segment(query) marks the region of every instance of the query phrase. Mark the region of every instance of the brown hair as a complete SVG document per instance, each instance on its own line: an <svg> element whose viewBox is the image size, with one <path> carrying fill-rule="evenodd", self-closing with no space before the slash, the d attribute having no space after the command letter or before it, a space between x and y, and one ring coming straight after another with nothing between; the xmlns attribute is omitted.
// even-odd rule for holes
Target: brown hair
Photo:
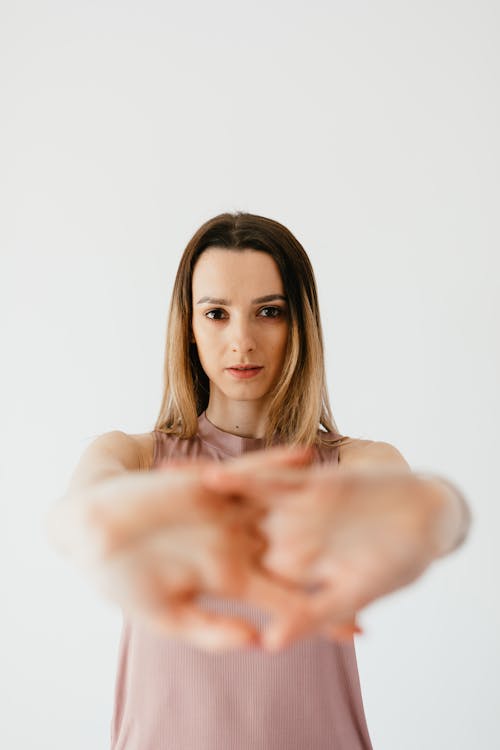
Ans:
<svg viewBox="0 0 500 750"><path fill-rule="evenodd" d="M173 288L167 330L164 366L164 393L155 429L185 438L196 435L198 416L208 407L209 383L198 356L196 344L191 342L192 300L192 284L193 270L198 259L207 248L216 246L237 252L250 249L268 253L277 264L288 300L290 326L283 372L271 395L264 445L269 445L276 441L287 444L320 445L338 444L342 439L331 413L325 375L323 340L314 273L309 259L303 247L288 229L277 221L249 213L238 212L220 214L205 222L188 242L180 261ZM318 428L323 427L330 435Z"/></svg>

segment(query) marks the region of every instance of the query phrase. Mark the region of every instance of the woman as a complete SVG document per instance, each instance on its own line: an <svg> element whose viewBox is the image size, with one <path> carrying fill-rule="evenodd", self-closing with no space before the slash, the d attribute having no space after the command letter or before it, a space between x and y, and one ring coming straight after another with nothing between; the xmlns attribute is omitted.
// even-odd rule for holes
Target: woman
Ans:
<svg viewBox="0 0 500 750"><path fill-rule="evenodd" d="M98 437L83 455L68 488L51 515L50 532L55 543L93 576L100 589L120 605L124 615L111 735L113 750L184 748L295 748L352 750L371 747L363 709L352 634L359 631L355 614L371 601L416 579L435 559L455 549L466 536L471 517L463 497L447 479L413 474L399 451L388 443L341 437L330 411L324 368L322 333L313 271L303 247L282 224L260 216L238 213L215 216L196 231L181 259L172 295L165 355L165 389L159 417L152 433L131 436L117 431Z"/></svg>

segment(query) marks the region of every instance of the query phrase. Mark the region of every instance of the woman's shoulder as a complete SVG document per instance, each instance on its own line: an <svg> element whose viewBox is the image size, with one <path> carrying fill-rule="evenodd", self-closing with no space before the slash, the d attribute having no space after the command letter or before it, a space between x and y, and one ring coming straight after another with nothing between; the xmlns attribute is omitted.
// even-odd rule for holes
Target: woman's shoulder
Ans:
<svg viewBox="0 0 500 750"><path fill-rule="evenodd" d="M149 460L149 467L150 469L158 463L172 459L183 458L195 459L203 455L208 455L217 454L216 449L209 446L205 445L199 432L191 436L187 437L178 434L172 430L164 429L155 429L150 433L152 440L145 438L145 447Z"/></svg>
<svg viewBox="0 0 500 750"><path fill-rule="evenodd" d="M363 452L373 441L365 439L361 439L333 432L319 431L317 446L321 456L327 453L335 453L338 463L349 463L353 457L359 455L360 451Z"/></svg>
<svg viewBox="0 0 500 750"><path fill-rule="evenodd" d="M157 460L168 458L170 454L179 453L183 454L189 451L188 443L192 443L197 441L182 439L176 434L162 430L155 429L150 432L138 434L128 435L135 441L138 448L141 461L141 467L145 470L150 470L154 465Z"/></svg>
<svg viewBox="0 0 500 750"><path fill-rule="evenodd" d="M370 469L382 467L396 467L410 470L410 465L395 446L385 441L380 441L368 439L350 439L344 444L340 445L339 450L338 462L342 464L344 468L348 467L356 470L363 469Z"/></svg>
<svg viewBox="0 0 500 750"><path fill-rule="evenodd" d="M342 463L344 466L356 460L358 456L365 453L368 448L373 445L375 441L357 438L348 438L345 443L342 443L339 447L339 463Z"/></svg>
<svg viewBox="0 0 500 750"><path fill-rule="evenodd" d="M128 437L132 439L136 443L139 454L140 464L141 468L145 470L149 470L153 463L155 451L155 447L156 439L155 432L154 430L150 432L135 434L128 434Z"/></svg>
<svg viewBox="0 0 500 750"><path fill-rule="evenodd" d="M348 446L352 446L361 442L370 442L368 441L364 441L336 432L322 430L318 430L317 437L317 444L320 445L336 447Z"/></svg>

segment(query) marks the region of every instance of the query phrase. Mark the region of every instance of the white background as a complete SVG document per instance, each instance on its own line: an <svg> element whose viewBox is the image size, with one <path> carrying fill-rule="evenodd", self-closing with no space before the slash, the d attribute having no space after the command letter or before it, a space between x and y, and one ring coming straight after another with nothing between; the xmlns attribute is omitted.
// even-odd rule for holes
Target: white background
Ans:
<svg viewBox="0 0 500 750"><path fill-rule="evenodd" d="M94 436L114 428L132 433L152 430L160 405L166 317L175 270L186 243L203 221L224 210L249 210L285 223L306 247L316 272L324 327L330 393L337 426L346 435L392 442L415 469L435 470L461 484L476 518L469 539L459 551L432 565L416 583L371 605L359 616L366 633L355 641L365 708L374 750L499 748L499 481L498 476L500 268L499 259L499 6L495 0L395 2L267 1L129 2L21 2L3 2L0 17L1 342L2 577L0 745L10 749L88 750L108 747L121 616L64 560L49 548L40 529L43 513L63 491L80 454Z"/></svg>

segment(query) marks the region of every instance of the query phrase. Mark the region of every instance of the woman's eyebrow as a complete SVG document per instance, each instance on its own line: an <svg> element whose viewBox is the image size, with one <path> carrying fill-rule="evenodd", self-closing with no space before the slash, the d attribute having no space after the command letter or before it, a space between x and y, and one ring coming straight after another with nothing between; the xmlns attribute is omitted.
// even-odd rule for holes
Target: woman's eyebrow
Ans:
<svg viewBox="0 0 500 750"><path fill-rule="evenodd" d="M281 300L287 302L287 296L280 294L270 294L252 300L252 304L256 304L274 301L275 300ZM231 306L231 301L224 299L205 296L200 299L196 304L201 304L207 302L211 304L218 304L227 306Z"/></svg>

